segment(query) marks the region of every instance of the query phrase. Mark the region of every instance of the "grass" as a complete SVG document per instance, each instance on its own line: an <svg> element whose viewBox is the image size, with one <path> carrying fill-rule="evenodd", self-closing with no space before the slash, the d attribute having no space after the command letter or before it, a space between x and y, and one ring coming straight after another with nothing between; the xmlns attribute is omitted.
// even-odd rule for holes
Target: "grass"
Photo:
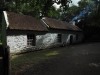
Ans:
<svg viewBox="0 0 100 75"><path fill-rule="evenodd" d="M24 69L35 65L41 62L58 56L56 55L59 55L61 53L57 50L41 50L43 51L32 52L19 55L14 55L11 60L11 71L14 72L19 71Z"/></svg>

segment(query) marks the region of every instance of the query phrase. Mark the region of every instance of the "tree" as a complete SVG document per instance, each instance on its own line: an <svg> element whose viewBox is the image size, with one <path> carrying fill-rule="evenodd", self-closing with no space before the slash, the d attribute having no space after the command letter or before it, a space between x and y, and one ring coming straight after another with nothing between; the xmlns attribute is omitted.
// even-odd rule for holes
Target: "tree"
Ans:
<svg viewBox="0 0 100 75"><path fill-rule="evenodd" d="M99 37L100 38L99 34L100 36L100 24L99 26L100 22L100 0L81 0L79 3L79 8L83 10L83 8L84 10L87 6L91 8L91 12L90 10L86 16L85 14L85 17L78 23L77 24L83 31L85 35L86 39L90 39L90 37L91 37L94 36L92 37L98 36L98 37L94 39L97 39Z"/></svg>
<svg viewBox="0 0 100 75"><path fill-rule="evenodd" d="M90 0L80 0L78 3L80 9L82 9L84 8L88 5L88 1Z"/></svg>
<svg viewBox="0 0 100 75"><path fill-rule="evenodd" d="M74 17L79 14L80 11L78 6L74 5L73 5L67 9L66 14L66 19L67 21L71 21L73 18Z"/></svg>
<svg viewBox="0 0 100 75"><path fill-rule="evenodd" d="M56 8L52 6L48 12L47 15L49 17L59 19L60 17L60 9L56 9Z"/></svg>
<svg viewBox="0 0 100 75"><path fill-rule="evenodd" d="M34 17L39 17L41 13L43 17L44 16L48 16L48 13L50 16L50 13L52 10L53 9L52 6L54 3L61 4L61 6L64 10L63 13L67 8L68 6L71 1L72 0L10 0L8 3L6 0L6 7L8 10L9 11L14 11L20 13L31 15L36 16ZM53 11L55 11L54 9Z"/></svg>

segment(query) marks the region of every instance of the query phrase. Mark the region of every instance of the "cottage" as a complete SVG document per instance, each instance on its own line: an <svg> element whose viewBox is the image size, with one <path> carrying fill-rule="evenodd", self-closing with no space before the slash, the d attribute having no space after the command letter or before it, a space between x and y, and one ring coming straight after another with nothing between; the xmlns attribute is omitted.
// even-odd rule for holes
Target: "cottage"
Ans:
<svg viewBox="0 0 100 75"><path fill-rule="evenodd" d="M40 20L37 19L31 16L23 15L11 12L6 12L5 10L4 15L7 27L7 44L10 48L10 53L16 53L30 51L43 49L48 48L55 47L61 45L66 45L70 43L76 43L82 41L83 36L82 33L81 28L80 30L77 26L71 25L68 23L61 21L55 19L49 18L46 17Z"/></svg>
<svg viewBox="0 0 100 75"><path fill-rule="evenodd" d="M7 44L10 48L10 52L12 53L16 53L21 52L29 48L35 47L37 43L36 44L37 40L36 42L36 36L41 34L41 35L45 34L48 30L41 22L41 21L37 19L30 16L24 15L19 14L11 12L6 12L5 10L5 14L7 15L4 15L8 18L6 18L7 28Z"/></svg>
<svg viewBox="0 0 100 75"><path fill-rule="evenodd" d="M58 39L58 43L61 44L65 45L73 43L78 43L82 41L83 39L83 37L82 30L78 27L69 23L62 21L50 18L45 17L45 18L42 19L42 20L46 25L49 30L49 34L50 34L50 32L53 37L55 36L58 37L54 39Z"/></svg>

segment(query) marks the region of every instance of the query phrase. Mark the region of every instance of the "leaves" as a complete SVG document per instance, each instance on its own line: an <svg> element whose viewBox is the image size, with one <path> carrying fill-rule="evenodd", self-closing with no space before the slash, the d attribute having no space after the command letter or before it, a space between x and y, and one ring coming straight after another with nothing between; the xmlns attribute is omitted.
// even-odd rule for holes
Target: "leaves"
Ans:
<svg viewBox="0 0 100 75"><path fill-rule="evenodd" d="M39 18L41 13L43 17L44 16L50 16L48 15L52 16L54 15L50 14L52 13L56 14L53 16L58 16L57 14L59 13L57 13L58 11L52 9L52 5L55 3L61 4L61 7L65 10L62 12L65 12L66 11L68 6L71 1L72 0L8 0L10 1L6 1L6 7L8 10L9 11L14 11L20 13L31 15Z"/></svg>

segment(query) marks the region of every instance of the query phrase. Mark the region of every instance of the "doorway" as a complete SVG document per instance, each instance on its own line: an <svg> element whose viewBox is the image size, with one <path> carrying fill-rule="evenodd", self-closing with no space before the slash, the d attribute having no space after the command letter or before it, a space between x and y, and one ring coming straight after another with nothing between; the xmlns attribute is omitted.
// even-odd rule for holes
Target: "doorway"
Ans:
<svg viewBox="0 0 100 75"><path fill-rule="evenodd" d="M70 44L73 44L73 37L74 36L70 35Z"/></svg>

